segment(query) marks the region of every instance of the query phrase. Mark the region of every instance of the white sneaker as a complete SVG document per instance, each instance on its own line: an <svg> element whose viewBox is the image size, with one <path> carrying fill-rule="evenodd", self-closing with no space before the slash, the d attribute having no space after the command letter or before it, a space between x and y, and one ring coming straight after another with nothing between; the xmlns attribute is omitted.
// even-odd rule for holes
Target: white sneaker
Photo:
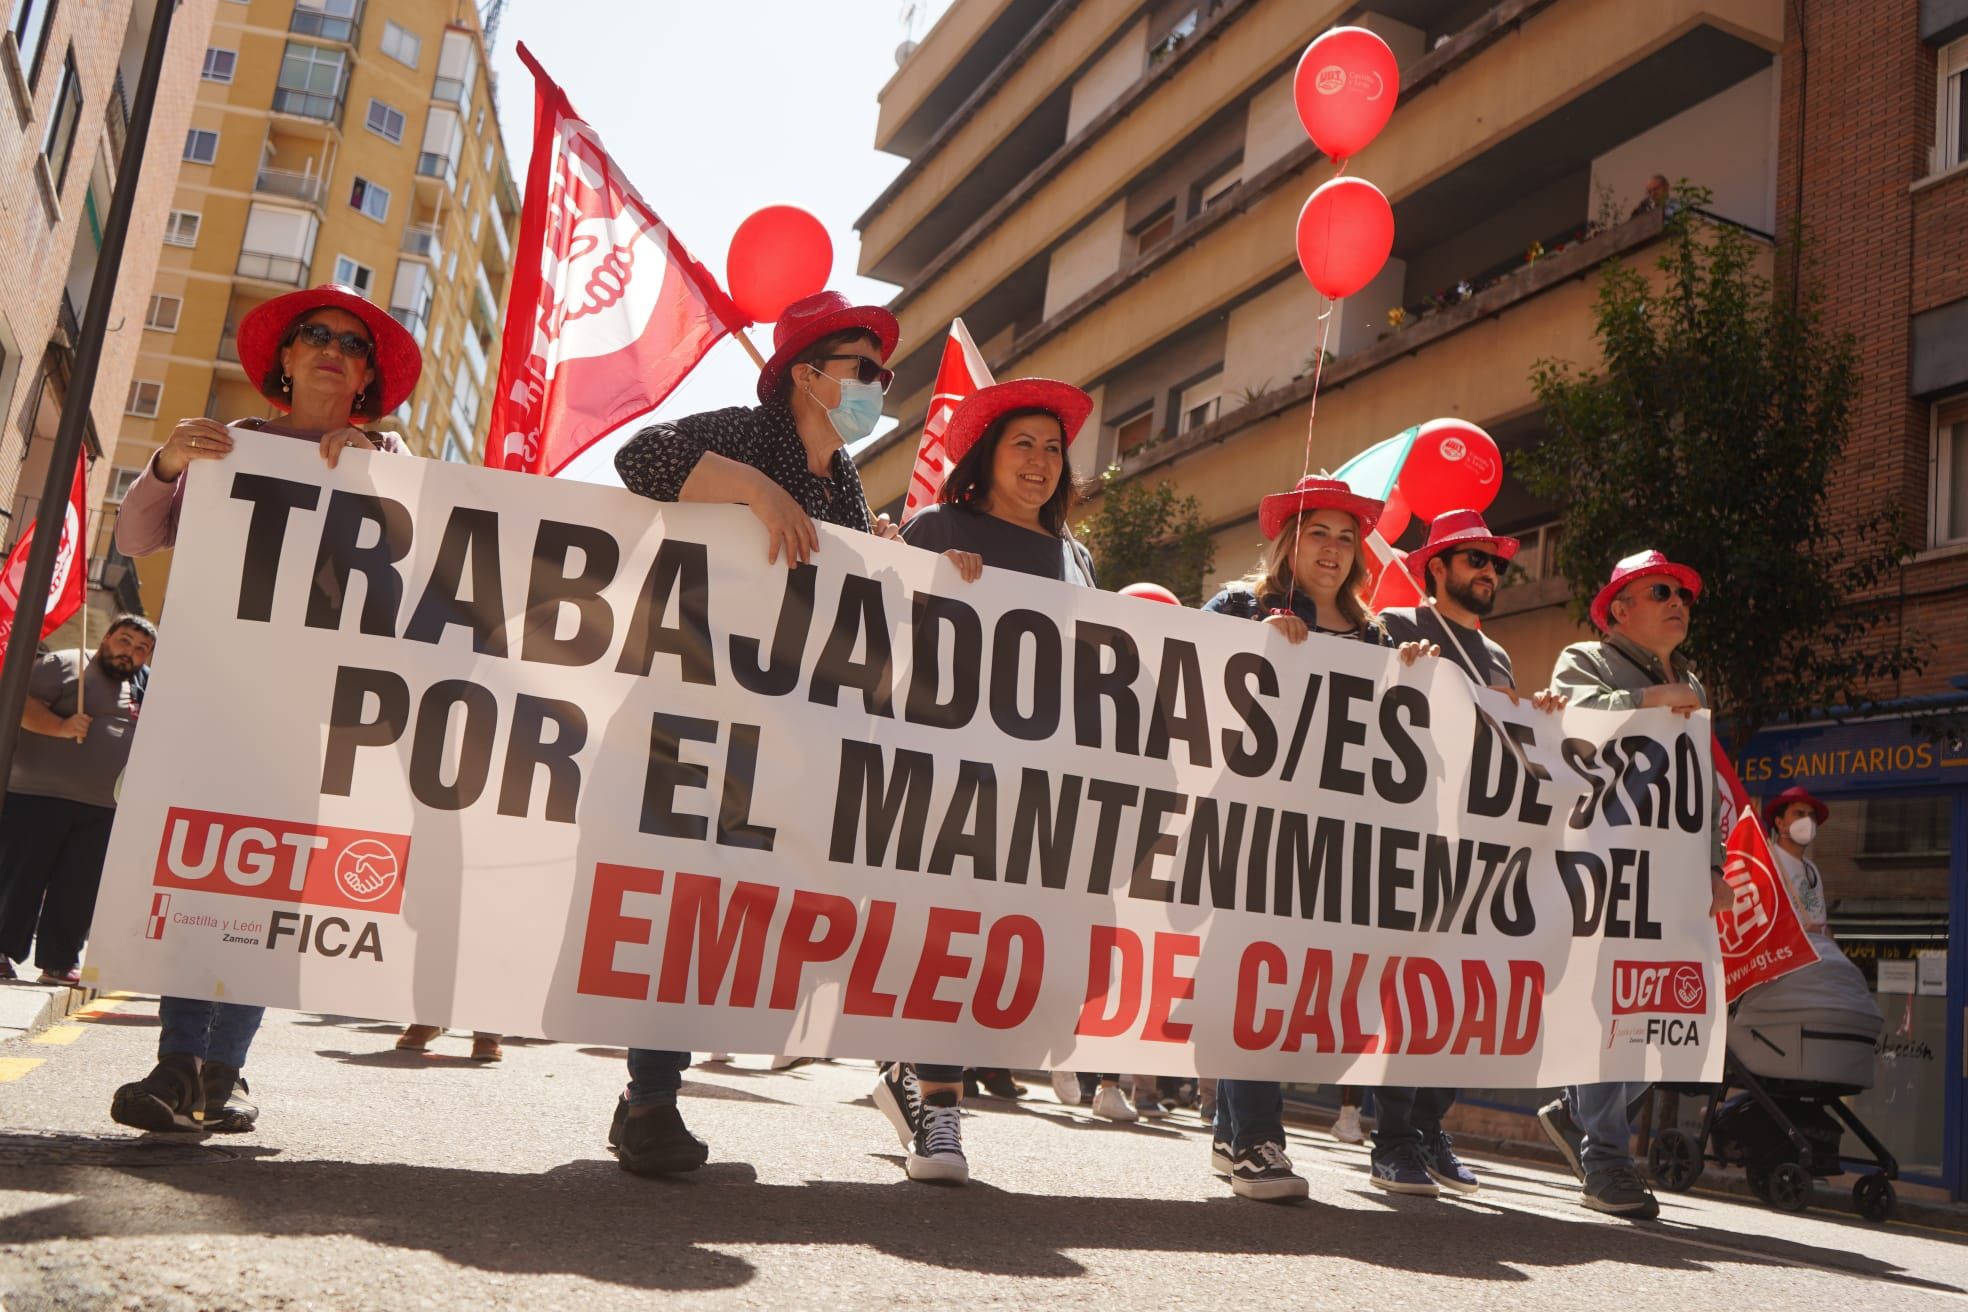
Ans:
<svg viewBox="0 0 1968 1312"><path fill-rule="evenodd" d="M730 1064L734 1054L721 1052L708 1053L706 1059L707 1064Z"/></svg>
<svg viewBox="0 0 1968 1312"><path fill-rule="evenodd" d="M968 1165L962 1149L960 1124L961 1114L957 1107L924 1104L921 1108L916 1132L909 1146L906 1164L907 1174L911 1180L951 1184L963 1184L969 1181Z"/></svg>
<svg viewBox="0 0 1968 1312"><path fill-rule="evenodd" d="M812 1063L815 1059L811 1057L801 1056L791 1056L782 1054L773 1056L768 1069L775 1072L789 1070Z"/></svg>
<svg viewBox="0 0 1968 1312"><path fill-rule="evenodd" d="M1361 1124L1359 1108L1348 1105L1342 1107L1331 1129L1332 1137L1341 1142L1352 1144L1359 1144L1365 1142L1367 1136Z"/></svg>
<svg viewBox="0 0 1968 1312"><path fill-rule="evenodd" d="M1053 1070L1051 1074L1051 1081L1056 1098L1061 1104L1069 1106L1079 1106L1085 1102L1077 1074L1069 1071Z"/></svg>
<svg viewBox="0 0 1968 1312"><path fill-rule="evenodd" d="M1093 1114L1107 1120L1119 1123L1132 1123L1138 1120L1138 1113L1118 1086L1101 1084L1092 1101Z"/></svg>

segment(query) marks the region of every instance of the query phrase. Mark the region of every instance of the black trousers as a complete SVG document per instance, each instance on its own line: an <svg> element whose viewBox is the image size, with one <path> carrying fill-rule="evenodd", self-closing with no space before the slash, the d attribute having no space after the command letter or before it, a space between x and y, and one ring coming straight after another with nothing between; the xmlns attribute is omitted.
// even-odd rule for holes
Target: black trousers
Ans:
<svg viewBox="0 0 1968 1312"><path fill-rule="evenodd" d="M44 971L65 972L78 964L91 923L114 816L115 808L9 791L0 812L0 952L15 961L25 960L32 941L36 965Z"/></svg>

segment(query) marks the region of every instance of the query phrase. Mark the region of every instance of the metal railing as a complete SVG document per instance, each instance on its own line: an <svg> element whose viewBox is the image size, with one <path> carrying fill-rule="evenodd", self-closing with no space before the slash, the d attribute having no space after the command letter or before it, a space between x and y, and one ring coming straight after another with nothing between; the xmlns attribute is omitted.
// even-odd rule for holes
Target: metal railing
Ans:
<svg viewBox="0 0 1968 1312"><path fill-rule="evenodd" d="M262 167L256 174L255 191L302 201L315 206L323 205L327 180L326 175L303 173L290 170Z"/></svg>
<svg viewBox="0 0 1968 1312"><path fill-rule="evenodd" d="M295 256L242 249L236 269L239 276L298 286L304 281L308 271L308 260Z"/></svg>
<svg viewBox="0 0 1968 1312"><path fill-rule="evenodd" d="M358 3L352 16L340 16L297 3L291 16L289 30L297 34L350 45L359 45L363 6Z"/></svg>
<svg viewBox="0 0 1968 1312"><path fill-rule="evenodd" d="M114 78L107 111L106 128L110 146L112 166L119 165L123 155L128 132L128 101L120 68Z"/></svg>
<svg viewBox="0 0 1968 1312"><path fill-rule="evenodd" d="M79 315L68 291L64 289L58 309L58 324L65 338L65 345L72 349L79 345L80 335Z"/></svg>
<svg viewBox="0 0 1968 1312"><path fill-rule="evenodd" d="M456 161L450 156L436 152L420 152L417 161L416 172L419 176L441 180L448 186L455 186L457 167Z"/></svg>
<svg viewBox="0 0 1968 1312"><path fill-rule="evenodd" d="M435 260L439 254L441 238L438 230L433 226L410 225L406 227L401 249L405 254Z"/></svg>
<svg viewBox="0 0 1968 1312"><path fill-rule="evenodd" d="M332 94L315 92L304 89L276 86L271 107L274 111L309 118L340 125L346 96L346 85Z"/></svg>

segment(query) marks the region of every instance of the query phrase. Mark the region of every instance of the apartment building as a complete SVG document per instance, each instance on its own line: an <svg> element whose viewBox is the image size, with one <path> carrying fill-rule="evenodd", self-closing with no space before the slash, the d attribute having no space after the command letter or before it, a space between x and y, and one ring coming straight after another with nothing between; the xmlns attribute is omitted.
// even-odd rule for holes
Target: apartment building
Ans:
<svg viewBox="0 0 1968 1312"><path fill-rule="evenodd" d="M142 346L115 434L115 468L107 496L113 504L180 417L202 414L225 419L273 413L240 367L234 335L241 318L256 305L285 292L330 281L348 284L391 311L421 342L425 361L418 387L397 413L380 420L423 457L479 461L520 204L497 121L480 12L470 0L217 0L189 122L167 148L182 156L179 183L163 217L156 282L142 314ZM137 562L145 603L154 614L164 606L169 554Z"/></svg>
<svg viewBox="0 0 1968 1312"><path fill-rule="evenodd" d="M111 481L111 461L102 458L115 441L139 350L142 324L179 170L176 148L148 148L139 177L139 191L92 396L71 396L74 361L128 132L130 100L137 86L155 12L153 0L10 0L0 38L0 79L7 83L0 138L0 361L0 516L8 550L36 516L52 444L63 413L72 403L88 406L84 447L93 459L90 506L98 506ZM189 120L199 67L217 0L189 0L176 13L153 117L153 141L176 142ZM101 633L104 619L138 600L126 566L101 549L101 533L90 563L90 633ZM53 644L71 640L79 620L49 638Z"/></svg>
<svg viewBox="0 0 1968 1312"><path fill-rule="evenodd" d="M1958 0L1647 0L956 0L881 90L876 146L909 162L861 218L861 272L894 282L903 335L889 404L899 426L858 453L875 508L900 508L947 324L961 315L997 376L1050 375L1087 387L1098 408L1070 454L1076 470L1175 486L1198 500L1218 548L1211 586L1247 571L1259 555L1258 495L1292 485L1307 462L1312 371L1328 335L1309 465L1325 469L1418 421L1452 415L1483 425L1509 456L1542 439L1531 369L1541 359L1595 362L1591 309L1599 272L1617 261L1649 273L1662 250L1662 212L1640 206L1651 174L1708 187L1712 219L1748 229L1773 267L1773 235L1801 216L1817 240L1836 322L1859 333L1864 377L1849 456L1860 509L1889 498L1924 528L1927 550L1907 573L1906 620L1935 641L1928 673L1892 690L1893 712L1866 725L1796 725L1753 744L1749 763L1771 763L1758 792L1805 781L1834 802L1819 858L1846 908L1833 923L1861 968L1896 989L1906 972L1876 963L1946 955L1943 993L1881 996L1907 1040L1869 1101L1912 1178L1959 1195L1968 1176L1961 1050L1968 1027L1968 746L1903 754L1931 708L1961 703L1968 650L1968 412L1968 297L1968 9ZM1303 199L1335 169L1307 140L1293 110L1290 75L1309 40L1342 21L1375 28L1401 64L1401 101L1384 133L1347 167L1382 187L1396 214L1394 253L1381 277L1320 323L1325 307L1297 268L1292 232ZM1487 629L1512 652L1523 682L1543 679L1561 646L1582 637L1551 561L1557 513L1511 477L1489 515L1525 545ZM1523 1109L1524 1094L1476 1091L1468 1115Z"/></svg>

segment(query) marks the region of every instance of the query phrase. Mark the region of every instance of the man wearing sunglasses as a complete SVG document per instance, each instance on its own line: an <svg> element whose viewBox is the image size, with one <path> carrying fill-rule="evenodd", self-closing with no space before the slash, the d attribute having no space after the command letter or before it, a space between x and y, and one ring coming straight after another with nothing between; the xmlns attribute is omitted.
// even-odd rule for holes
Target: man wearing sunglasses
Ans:
<svg viewBox="0 0 1968 1312"><path fill-rule="evenodd" d="M757 407L732 407L645 427L618 452L614 463L627 488L656 500L745 504L766 529L769 562L805 564L819 548L814 520L894 537L894 527L872 520L855 464L845 447L870 435L881 416L883 399L894 374L885 366L900 337L896 318L883 307L853 305L838 292L824 291L790 304L774 326L774 352L760 372Z"/></svg>
<svg viewBox="0 0 1968 1312"><path fill-rule="evenodd" d="M1685 717L1708 704L1696 674L1675 654L1687 635L1694 605L1703 590L1698 572L1651 549L1622 559L1589 607L1591 618L1606 638L1570 645L1560 654L1552 681L1575 705L1619 711L1661 706ZM1646 1082L1607 1082L1570 1087L1562 1098L1539 1109L1540 1126L1583 1181L1581 1204L1604 1213L1640 1218L1658 1216L1658 1203L1635 1169L1631 1153L1631 1108L1648 1094ZM1720 872L1727 831L1718 813L1711 838L1711 914L1727 909L1731 896Z"/></svg>
<svg viewBox="0 0 1968 1312"><path fill-rule="evenodd" d="M1519 548L1518 540L1493 534L1478 511L1458 509L1435 519L1426 544L1408 555L1408 570L1427 595L1427 605L1381 610L1379 617L1396 643L1418 642L1438 647L1443 658L1455 662L1477 685L1517 696L1509 653L1480 630L1480 621L1494 610L1502 575ZM1392 1192L1433 1196L1443 1188L1462 1193L1476 1193L1480 1181L1458 1158L1441 1122L1459 1094L1457 1089L1388 1086L1375 1090L1377 1119L1370 1165L1374 1185ZM1554 711L1566 704L1563 696L1541 691L1532 696L1539 710Z"/></svg>
<svg viewBox="0 0 1968 1312"><path fill-rule="evenodd" d="M774 326L774 354L763 364L757 389L759 407L731 407L644 428L616 454L616 467L628 489L656 500L745 504L767 533L768 563L804 564L820 549L815 520L891 538L899 531L885 521L873 522L848 444L869 436L882 413L882 399L894 377L886 365L899 340L898 320L882 306L855 306L838 292L824 291L788 305ZM689 1052L637 1049L628 1050L628 1088L616 1107L607 1143L624 1169L648 1177L694 1170L708 1160L709 1147L686 1128L676 1104Z"/></svg>

